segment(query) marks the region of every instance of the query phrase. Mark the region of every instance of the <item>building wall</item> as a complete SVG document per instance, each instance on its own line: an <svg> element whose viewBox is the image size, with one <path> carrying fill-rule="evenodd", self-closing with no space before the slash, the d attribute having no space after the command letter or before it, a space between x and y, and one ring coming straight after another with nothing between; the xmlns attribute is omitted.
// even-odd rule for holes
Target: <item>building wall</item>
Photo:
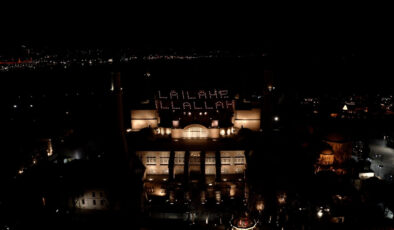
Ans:
<svg viewBox="0 0 394 230"><path fill-rule="evenodd" d="M146 168L144 178L148 175L169 175L168 166L170 154L170 151L137 151L137 155Z"/></svg>
<svg viewBox="0 0 394 230"><path fill-rule="evenodd" d="M228 150L224 151L221 151L221 171L222 175L231 174L239 174L243 173L246 168L246 160L244 155L244 151L236 150Z"/></svg>
<svg viewBox="0 0 394 230"><path fill-rule="evenodd" d="M352 143L350 142L341 142L325 141L326 143L330 145L333 151L335 157L335 161L339 163L340 164L351 158L352 150Z"/></svg>
<svg viewBox="0 0 394 230"><path fill-rule="evenodd" d="M132 110L131 113L131 128L134 130L139 130L143 128L150 127L154 128L158 127L159 119L158 115L156 110Z"/></svg>
<svg viewBox="0 0 394 230"><path fill-rule="evenodd" d="M145 167L146 168L144 178L145 180L150 175L157 175L168 176L169 172L168 163L169 163L170 151L137 151L137 155ZM220 151L221 159L221 171L222 175L231 174L243 174L246 168L246 161L243 150L224 150ZM215 151L206 151L205 160L205 174L208 176L216 175L216 166ZM175 177L180 176L184 174L184 161L185 151L175 151L174 160L174 173ZM189 166L189 172L196 172L201 173L200 155L201 151L190 151Z"/></svg>
<svg viewBox="0 0 394 230"><path fill-rule="evenodd" d="M107 196L104 190L98 189L90 189L85 191L83 195L75 199L76 207L77 209L86 210L108 210L109 208L109 204Z"/></svg>
<svg viewBox="0 0 394 230"><path fill-rule="evenodd" d="M218 128L211 128L201 127L201 125L197 125L202 128L202 132L198 133L191 134L190 129L190 127L185 127L185 129L181 129L177 128L175 129L171 129L171 138L177 139L182 138L219 138L220 136L220 129Z"/></svg>
<svg viewBox="0 0 394 230"><path fill-rule="evenodd" d="M174 172L175 178L178 175L183 175L184 173L184 161L185 151L175 151L174 166Z"/></svg>
<svg viewBox="0 0 394 230"><path fill-rule="evenodd" d="M208 151L206 152L205 163L205 175L216 175L216 165L215 152L213 151Z"/></svg>
<svg viewBox="0 0 394 230"><path fill-rule="evenodd" d="M260 119L261 114L261 110L258 108L254 108L250 110L235 110L234 113L234 117L233 124L234 122L234 127L239 129L243 127L243 128L247 128L252 130L254 131L258 131L260 130L261 122L261 117Z"/></svg>
<svg viewBox="0 0 394 230"><path fill-rule="evenodd" d="M197 173L201 173L201 166L200 151L190 151L189 164L189 173L195 172Z"/></svg>

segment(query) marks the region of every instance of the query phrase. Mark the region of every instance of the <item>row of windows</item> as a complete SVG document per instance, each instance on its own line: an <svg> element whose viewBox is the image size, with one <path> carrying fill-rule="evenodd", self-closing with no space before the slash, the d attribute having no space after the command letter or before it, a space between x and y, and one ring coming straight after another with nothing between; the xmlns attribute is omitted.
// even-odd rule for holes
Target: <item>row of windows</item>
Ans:
<svg viewBox="0 0 394 230"><path fill-rule="evenodd" d="M207 164L215 164L216 160L215 157L206 157L205 162Z"/></svg>
<svg viewBox="0 0 394 230"><path fill-rule="evenodd" d="M231 157L222 157L221 160L221 164L223 165L227 165L231 164Z"/></svg>
<svg viewBox="0 0 394 230"><path fill-rule="evenodd" d="M160 164L163 165L168 165L169 161L169 157L160 157Z"/></svg>
<svg viewBox="0 0 394 230"><path fill-rule="evenodd" d="M156 163L156 157L147 157L147 162L146 160L147 165L155 165ZM163 165L167 165L169 162L169 157L160 157L160 164Z"/></svg>
<svg viewBox="0 0 394 230"><path fill-rule="evenodd" d="M105 200L100 200L100 204L103 205L105 205ZM82 199L81 201L83 206L84 205L86 204L85 199ZM96 200L92 200L92 204L95 205L96 205Z"/></svg>
<svg viewBox="0 0 394 230"><path fill-rule="evenodd" d="M184 158L182 157L175 157L174 160L174 164L184 164Z"/></svg>
<svg viewBox="0 0 394 230"><path fill-rule="evenodd" d="M92 192L92 197L96 197L96 193L94 192ZM100 197L103 197L104 196L103 192L98 193L100 194Z"/></svg>
<svg viewBox="0 0 394 230"><path fill-rule="evenodd" d="M233 160L234 160L234 164L245 164L245 158L243 157L234 157Z"/></svg>
<svg viewBox="0 0 394 230"><path fill-rule="evenodd" d="M156 163L156 157L147 157L147 161L146 161L148 165L152 165L150 164L155 165Z"/></svg>
<svg viewBox="0 0 394 230"><path fill-rule="evenodd" d="M234 164L245 164L245 160L244 157L240 156L241 157L233 157L233 160ZM147 165L155 165L156 163L156 157L147 157L147 162L146 160ZM221 163L225 165L227 164L231 164L231 157L222 157L221 159ZM169 157L160 157L160 164L163 165L168 165L169 161ZM206 164L215 164L216 160L215 161L215 157L208 157L204 160ZM174 160L174 164L184 164L184 158L182 157L175 157ZM190 164L199 164L200 162L200 158L198 157L193 157L191 158L190 159Z"/></svg>

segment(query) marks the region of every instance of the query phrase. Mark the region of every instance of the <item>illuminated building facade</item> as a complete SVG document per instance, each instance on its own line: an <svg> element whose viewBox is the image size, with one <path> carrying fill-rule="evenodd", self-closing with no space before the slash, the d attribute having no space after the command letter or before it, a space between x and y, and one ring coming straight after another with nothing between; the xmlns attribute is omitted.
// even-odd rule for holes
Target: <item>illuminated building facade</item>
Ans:
<svg viewBox="0 0 394 230"><path fill-rule="evenodd" d="M144 167L143 180L144 208L149 208L156 202L171 206L190 204L197 204L202 207L207 204L220 205L231 200L237 200L244 203L248 198L248 187L245 178L245 172L247 168L247 157L254 153L252 147L245 145L238 139L242 129L257 132L261 131L261 111L259 103L247 108L239 106L235 98L231 96L228 90L217 89L203 90L172 90L168 92L158 91L155 100L155 108L131 109L131 128L128 135L137 135L143 130L151 130L150 134L145 143L134 143L136 155Z"/></svg>

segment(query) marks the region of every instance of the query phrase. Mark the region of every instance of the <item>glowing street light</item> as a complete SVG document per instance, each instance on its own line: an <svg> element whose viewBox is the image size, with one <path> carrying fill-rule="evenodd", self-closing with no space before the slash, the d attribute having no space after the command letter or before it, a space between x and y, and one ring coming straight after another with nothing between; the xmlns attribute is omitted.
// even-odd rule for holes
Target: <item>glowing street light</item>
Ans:
<svg viewBox="0 0 394 230"><path fill-rule="evenodd" d="M323 214L323 210L319 209L317 213L317 217L320 218L322 218Z"/></svg>

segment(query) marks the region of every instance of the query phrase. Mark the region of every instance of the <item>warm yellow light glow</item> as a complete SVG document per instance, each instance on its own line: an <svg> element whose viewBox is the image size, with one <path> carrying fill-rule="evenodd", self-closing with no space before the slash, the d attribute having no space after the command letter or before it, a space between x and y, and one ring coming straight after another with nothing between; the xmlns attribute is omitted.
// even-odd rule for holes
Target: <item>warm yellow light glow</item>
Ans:
<svg viewBox="0 0 394 230"><path fill-rule="evenodd" d="M131 126L133 130L139 130L145 128L150 127L154 128L157 127L157 119L132 119L131 122Z"/></svg>
<svg viewBox="0 0 394 230"><path fill-rule="evenodd" d="M319 209L321 210L318 210L317 214L318 218L321 218L323 215L323 210Z"/></svg>
<svg viewBox="0 0 394 230"><path fill-rule="evenodd" d="M204 203L208 200L206 200L206 195L205 191L201 191L200 196L201 204L206 204Z"/></svg>
<svg viewBox="0 0 394 230"><path fill-rule="evenodd" d="M179 126L179 120L174 120L173 119L172 124L174 128L178 128Z"/></svg>
<svg viewBox="0 0 394 230"><path fill-rule="evenodd" d="M230 188L230 197L234 197L236 193L236 185L231 185Z"/></svg>
<svg viewBox="0 0 394 230"><path fill-rule="evenodd" d="M205 126L197 124L192 124L188 126L187 125L184 129L184 133L183 134L185 138L207 138L208 136L208 130Z"/></svg>
<svg viewBox="0 0 394 230"><path fill-rule="evenodd" d="M53 152L52 144L51 139L48 139L47 154L48 157L52 156Z"/></svg>
<svg viewBox="0 0 394 230"><path fill-rule="evenodd" d="M220 135L223 136L225 135L225 130L223 129L220 130Z"/></svg>
<svg viewBox="0 0 394 230"><path fill-rule="evenodd" d="M320 164L323 165L332 165L334 162L334 154L331 153L333 152L328 152L329 151L325 152L322 152L322 154L320 154Z"/></svg>
<svg viewBox="0 0 394 230"><path fill-rule="evenodd" d="M374 172L362 172L360 173L359 174L359 178L363 180L371 178L375 176Z"/></svg>
<svg viewBox="0 0 394 230"><path fill-rule="evenodd" d="M214 127L218 127L219 123L219 121L217 120L212 120L211 126Z"/></svg>
<svg viewBox="0 0 394 230"><path fill-rule="evenodd" d="M345 104L342 109L343 111L347 111L348 109L347 105Z"/></svg>
<svg viewBox="0 0 394 230"><path fill-rule="evenodd" d="M286 203L286 199L287 197L286 193L281 193L277 196L278 200L278 203L281 204L285 204Z"/></svg>
<svg viewBox="0 0 394 230"><path fill-rule="evenodd" d="M215 191L215 199L217 204L220 204L221 200L221 192L219 191Z"/></svg>
<svg viewBox="0 0 394 230"><path fill-rule="evenodd" d="M263 210L264 210L264 205L263 200L262 202L261 200L257 202L256 205L256 210L260 212Z"/></svg>

